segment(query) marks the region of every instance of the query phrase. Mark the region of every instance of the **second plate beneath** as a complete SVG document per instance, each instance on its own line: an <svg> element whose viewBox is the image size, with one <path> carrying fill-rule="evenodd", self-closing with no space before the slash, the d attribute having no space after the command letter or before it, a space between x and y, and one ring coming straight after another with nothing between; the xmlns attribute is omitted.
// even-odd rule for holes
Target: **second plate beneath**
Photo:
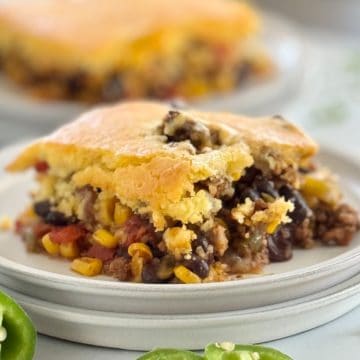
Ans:
<svg viewBox="0 0 360 360"><path fill-rule="evenodd" d="M273 340L303 332L330 321L346 313L360 304L360 279L359 275L344 283L322 292L289 302L248 310L209 314L177 315L170 316L127 314L94 311L62 306L42 301L5 289L11 295L20 302L31 317L40 333L67 340L100 346L112 347L133 350L150 350L156 347L168 347L194 349L202 349L208 343L225 340L237 343L257 343Z"/></svg>
<svg viewBox="0 0 360 360"><path fill-rule="evenodd" d="M229 282L186 285L180 284L138 284L113 281L108 277L84 278L70 271L68 262L52 258L39 254L30 254L25 251L23 244L17 236L11 233L0 235L0 283L11 289L33 297L64 305L103 311L144 314L195 314L245 309L278 303L315 293L348 279L360 271L360 235L356 236L349 247L319 247L309 250L297 250L292 260L282 263L271 264L265 268L263 275ZM14 177L0 173L0 214L8 214L14 217L22 211L26 205L29 190L33 185L30 174L20 175ZM356 207L360 208L359 192L360 172L359 164L347 158L325 150L320 156L320 160L341 176L341 184L348 198ZM21 149L14 147L0 153L0 168Z"/></svg>

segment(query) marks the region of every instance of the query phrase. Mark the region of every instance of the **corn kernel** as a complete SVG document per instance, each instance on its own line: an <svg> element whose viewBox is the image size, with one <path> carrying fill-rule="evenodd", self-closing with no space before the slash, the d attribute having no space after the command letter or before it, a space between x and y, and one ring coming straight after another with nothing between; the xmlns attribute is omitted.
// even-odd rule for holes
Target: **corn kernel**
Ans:
<svg viewBox="0 0 360 360"><path fill-rule="evenodd" d="M329 178L322 178L309 175L304 176L303 182L301 186L301 191L305 197L314 197L319 199L331 205L336 204L341 198L341 193L339 189L338 185L333 179Z"/></svg>
<svg viewBox="0 0 360 360"><path fill-rule="evenodd" d="M127 219L131 216L131 212L130 208L127 207L120 204L121 203L117 203L115 204L114 213L114 221L116 225L123 225Z"/></svg>
<svg viewBox="0 0 360 360"><path fill-rule="evenodd" d="M192 231L187 229L184 227L175 227L171 228L168 228L165 232L163 236L166 246L168 250L171 254L175 255L176 258L180 258L182 254L190 253L192 249L191 244L192 240L196 238L196 234Z"/></svg>
<svg viewBox="0 0 360 360"><path fill-rule="evenodd" d="M86 276L95 276L101 273L102 267L102 262L100 259L85 257L81 257L83 258L77 258L72 261L71 265L71 269L76 272Z"/></svg>
<svg viewBox="0 0 360 360"><path fill-rule="evenodd" d="M268 225L266 229L266 232L269 234L273 234L277 230L279 223L275 221L268 224Z"/></svg>
<svg viewBox="0 0 360 360"><path fill-rule="evenodd" d="M22 216L30 219L34 219L38 217L37 216L35 212L33 207L29 207L23 212Z"/></svg>
<svg viewBox="0 0 360 360"><path fill-rule="evenodd" d="M47 234L43 236L41 240L43 246L47 253L54 256L58 255L60 251L60 248L58 244L53 242L50 238L49 235L50 234Z"/></svg>
<svg viewBox="0 0 360 360"><path fill-rule="evenodd" d="M188 269L184 266L180 265L181 266L177 266L174 270L175 276L184 283L188 284L193 283L201 283L201 281L200 277Z"/></svg>
<svg viewBox="0 0 360 360"><path fill-rule="evenodd" d="M5 231L11 229L13 223L10 217L5 215L0 218L0 229L1 231Z"/></svg>
<svg viewBox="0 0 360 360"><path fill-rule="evenodd" d="M136 282L141 282L142 278L142 274L144 262L144 259L136 254L132 257L131 262L131 270L133 277L133 281Z"/></svg>
<svg viewBox="0 0 360 360"><path fill-rule="evenodd" d="M144 261L150 261L153 257L151 250L147 244L137 242L130 245L128 249L128 254L133 257L134 256L136 255L144 259Z"/></svg>
<svg viewBox="0 0 360 360"><path fill-rule="evenodd" d="M168 279L172 276L174 272L175 262L175 258L171 255L168 254L163 257L162 258L157 269L156 274L159 279L164 280Z"/></svg>
<svg viewBox="0 0 360 360"><path fill-rule="evenodd" d="M105 192L101 192L99 196L96 204L97 216L99 222L104 225L111 225L113 221L115 202L116 201L114 197L110 196Z"/></svg>
<svg viewBox="0 0 360 360"><path fill-rule="evenodd" d="M116 238L111 233L104 229L98 229L93 233L93 237L96 242L103 246L107 248L115 248L118 244L118 242Z"/></svg>
<svg viewBox="0 0 360 360"><path fill-rule="evenodd" d="M72 259L78 256L79 256L79 250L78 246L76 242L69 242L65 243L61 243L60 246L60 255L63 257L70 259Z"/></svg>

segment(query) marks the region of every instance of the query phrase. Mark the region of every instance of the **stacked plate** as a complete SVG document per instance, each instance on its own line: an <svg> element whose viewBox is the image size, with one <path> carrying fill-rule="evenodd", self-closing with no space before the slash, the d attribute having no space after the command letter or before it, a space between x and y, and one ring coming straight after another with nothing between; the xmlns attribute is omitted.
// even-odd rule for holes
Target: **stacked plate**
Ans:
<svg viewBox="0 0 360 360"><path fill-rule="evenodd" d="M33 319L40 333L61 338L96 345L141 350L148 350L156 346L183 347L194 349L202 348L207 343L224 339L236 342L259 342L268 341L298 333L320 325L341 315L360 304L360 237L355 238L349 247L320 247L310 250L298 250L291 261L271 265L267 267L263 276L255 276L237 281L194 285L144 284L121 283L102 277L91 279L78 276L69 270L69 264L60 260L56 261L42 255L26 253L22 243L12 233L2 233L0 237L0 285L23 305ZM2 173L0 180L0 213L14 216L24 208L28 192L32 185L30 176L10 176ZM360 166L344 156L325 151L320 156L322 162L335 170L339 175L349 201L360 209ZM0 154L0 167L18 151L20 147L12 147Z"/></svg>

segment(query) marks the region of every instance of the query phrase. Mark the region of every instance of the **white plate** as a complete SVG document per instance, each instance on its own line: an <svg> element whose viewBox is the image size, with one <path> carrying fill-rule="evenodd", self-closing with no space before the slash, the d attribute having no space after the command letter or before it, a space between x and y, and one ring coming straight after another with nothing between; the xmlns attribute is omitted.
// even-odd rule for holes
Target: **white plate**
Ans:
<svg viewBox="0 0 360 360"><path fill-rule="evenodd" d="M264 39L268 49L274 60L278 72L270 80L253 82L232 93L225 95L215 96L196 102L196 107L216 110L252 112L263 105L271 103L282 96L287 95L296 88L303 73L304 48L297 32L287 21L274 15L266 14L264 24ZM68 121L78 114L85 110L85 106L81 106L75 103L60 101L46 102L32 99L21 89L0 77L0 113L6 118L27 124L40 125L50 128Z"/></svg>
<svg viewBox="0 0 360 360"><path fill-rule="evenodd" d="M171 316L126 314L94 311L62 306L31 298L5 288L4 290L17 299L29 314L35 323L37 329L40 333L63 339L99 346L112 347L133 350L150 350L156 347L169 347L193 349L201 349L208 343L225 339L239 343L257 343L274 340L308 330L330 321L346 313L360 304L360 274L342 284L317 294L289 302L255 309L211 314L176 315Z"/></svg>
<svg viewBox="0 0 360 360"><path fill-rule="evenodd" d="M229 282L191 285L173 284L139 284L118 282L104 276L93 278L82 277L70 271L68 262L52 258L39 254L27 254L19 238L10 232L0 234L0 282L9 288L27 295L60 304L103 311L110 311L128 313L167 314L186 314L238 310L277 303L311 294L339 283L351 277L360 270L360 235L356 237L349 247L319 247L309 250L296 250L292 260L282 263L271 264L265 268L265 275ZM24 207L28 199L28 190L32 187L31 174L13 176L0 174L0 214L5 213L15 217ZM338 173L341 179L341 184L347 196L360 209L359 193L360 166L345 157L324 150L319 159ZM18 145L0 153L0 168L21 149Z"/></svg>

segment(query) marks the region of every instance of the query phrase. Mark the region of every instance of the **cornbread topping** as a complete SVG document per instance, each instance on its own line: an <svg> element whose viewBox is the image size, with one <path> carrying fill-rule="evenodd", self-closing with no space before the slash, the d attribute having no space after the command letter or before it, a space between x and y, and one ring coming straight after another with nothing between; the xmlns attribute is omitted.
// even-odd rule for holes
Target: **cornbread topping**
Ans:
<svg viewBox="0 0 360 360"><path fill-rule="evenodd" d="M341 194L333 174L312 162L318 146L298 129L280 117L250 118L224 113L208 113L189 110L181 111L164 104L149 102L130 102L114 106L100 108L84 114L74 122L64 126L51 135L32 144L8 166L8 170L20 171L34 166L39 187L33 194L33 203L17 220L17 229L30 251L44 251L52 256L61 256L73 260L71 267L74 271L90 276L105 273L122 281L195 283L230 280L247 273L260 272L268 262L290 260L294 247L310 248L317 242L329 245L347 245L359 227L357 211L341 201Z"/></svg>

